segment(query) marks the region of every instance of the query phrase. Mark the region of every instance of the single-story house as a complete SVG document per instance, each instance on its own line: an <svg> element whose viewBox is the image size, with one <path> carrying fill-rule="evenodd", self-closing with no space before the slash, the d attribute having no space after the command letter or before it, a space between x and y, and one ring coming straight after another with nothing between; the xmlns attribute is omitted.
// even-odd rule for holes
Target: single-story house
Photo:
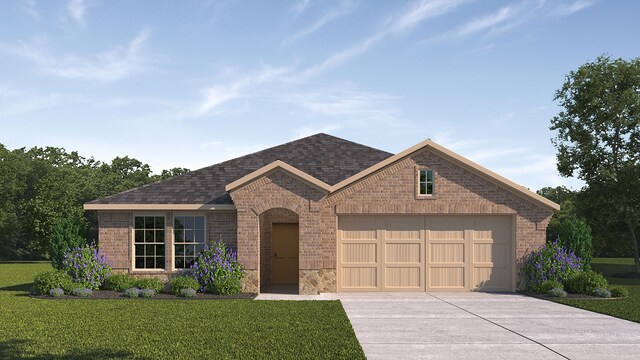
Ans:
<svg viewBox="0 0 640 360"><path fill-rule="evenodd" d="M99 246L115 269L133 274L169 275L189 267L199 250L208 243L221 240L237 251L238 258L246 271L243 290L256 293L272 284L296 284L300 294L315 294L321 292L372 291L514 291L524 284L520 273L525 255L544 245L547 223L559 205L462 157L430 140L426 140L396 155L325 134L317 134L151 184L86 203L84 209L98 212Z"/></svg>

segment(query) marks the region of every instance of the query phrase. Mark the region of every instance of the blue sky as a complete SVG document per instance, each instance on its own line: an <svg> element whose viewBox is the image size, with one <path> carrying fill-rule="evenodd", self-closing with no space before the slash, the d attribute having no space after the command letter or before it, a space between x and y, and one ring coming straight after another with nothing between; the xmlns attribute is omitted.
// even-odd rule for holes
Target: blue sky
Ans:
<svg viewBox="0 0 640 360"><path fill-rule="evenodd" d="M488 0L340 1L297 0L289 1L32 1L2 1L0 29L0 142L9 148L54 145L105 161L127 154L151 165L154 171L177 166L195 169L321 131L395 153L429 138L533 190L563 184L576 188L582 184L578 180L561 178L555 168L555 151L550 142L549 120L559 111L552 99L568 72L604 53L628 59L638 56L640 2L595 0L499 1Z"/></svg>

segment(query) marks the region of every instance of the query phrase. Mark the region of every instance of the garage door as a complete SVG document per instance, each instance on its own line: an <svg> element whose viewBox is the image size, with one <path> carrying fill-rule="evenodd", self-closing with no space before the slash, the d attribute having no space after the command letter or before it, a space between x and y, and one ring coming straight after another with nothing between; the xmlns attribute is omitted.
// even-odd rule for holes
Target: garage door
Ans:
<svg viewBox="0 0 640 360"><path fill-rule="evenodd" d="M338 228L338 291L468 291L475 290L498 291L514 291L512 216L390 216L340 216Z"/></svg>

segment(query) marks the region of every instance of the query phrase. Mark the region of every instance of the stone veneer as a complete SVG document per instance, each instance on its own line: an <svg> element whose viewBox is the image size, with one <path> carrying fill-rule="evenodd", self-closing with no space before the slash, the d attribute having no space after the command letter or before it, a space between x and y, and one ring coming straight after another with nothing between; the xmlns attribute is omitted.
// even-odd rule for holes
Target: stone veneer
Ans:
<svg viewBox="0 0 640 360"><path fill-rule="evenodd" d="M330 194L282 170L276 170L230 192L237 211L207 212L208 241L222 239L230 246L237 249L239 260L248 272L244 282L244 291L258 292L261 284L268 283L269 263L265 258L270 252L270 223L283 214L288 213L285 223L293 220L292 212L296 214L299 225L299 288L301 294L336 291L336 245L338 216L345 214L494 214L515 215L516 266L519 270L526 254L543 246L546 239L546 227L553 211L512 192L496 182L474 173L447 156L430 149L424 149L334 193ZM99 236L100 246L116 269L129 269L131 265L130 232L131 212L99 212L100 225ZM416 172L418 168L427 168L435 171L435 196L427 198L416 197ZM271 209L287 209L279 214ZM516 276L520 288L520 276Z"/></svg>

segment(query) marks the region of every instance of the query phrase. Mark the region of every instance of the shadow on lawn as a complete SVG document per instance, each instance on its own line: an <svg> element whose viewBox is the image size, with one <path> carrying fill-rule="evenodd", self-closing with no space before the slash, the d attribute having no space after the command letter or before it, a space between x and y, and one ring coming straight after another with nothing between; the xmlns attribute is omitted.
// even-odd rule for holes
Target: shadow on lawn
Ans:
<svg viewBox="0 0 640 360"><path fill-rule="evenodd" d="M133 353L126 351L118 351L107 349L73 349L62 355L47 354L31 355L27 354L27 348L31 341L14 339L7 341L0 341L0 359L24 359L43 360L47 359L58 360L75 360L94 359L98 360L134 358ZM140 358L139 356L135 356L135 358Z"/></svg>
<svg viewBox="0 0 640 360"><path fill-rule="evenodd" d="M18 294L15 295L17 296L28 296L30 288L33 286L33 283L25 283L23 284L15 285L4 287L0 287L0 291L17 292L21 292Z"/></svg>

